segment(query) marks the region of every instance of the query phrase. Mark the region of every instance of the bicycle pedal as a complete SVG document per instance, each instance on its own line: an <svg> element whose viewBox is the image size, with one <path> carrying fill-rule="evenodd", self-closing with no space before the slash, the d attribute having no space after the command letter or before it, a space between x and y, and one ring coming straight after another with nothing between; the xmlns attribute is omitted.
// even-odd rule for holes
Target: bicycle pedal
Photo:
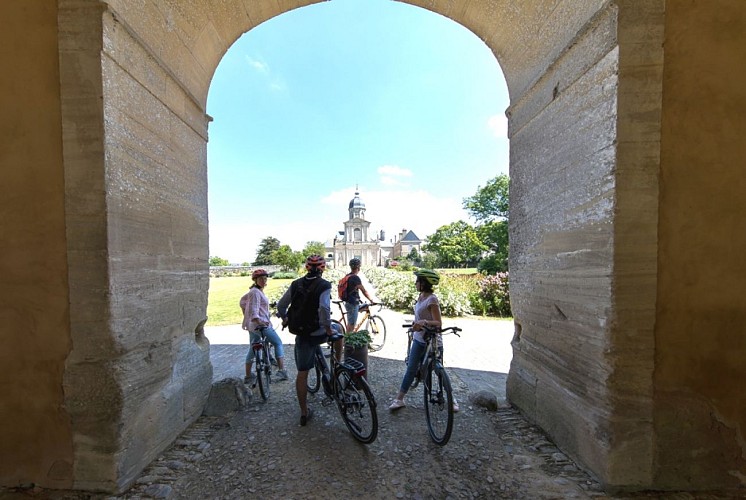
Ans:
<svg viewBox="0 0 746 500"><path fill-rule="evenodd" d="M333 401L330 397L325 397L321 402L322 406L324 407L329 406L331 405Z"/></svg>

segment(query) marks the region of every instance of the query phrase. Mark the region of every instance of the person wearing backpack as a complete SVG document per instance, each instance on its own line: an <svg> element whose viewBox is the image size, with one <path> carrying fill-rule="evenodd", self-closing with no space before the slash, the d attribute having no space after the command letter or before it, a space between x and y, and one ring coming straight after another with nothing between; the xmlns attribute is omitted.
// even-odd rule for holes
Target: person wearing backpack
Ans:
<svg viewBox="0 0 746 500"><path fill-rule="evenodd" d="M314 355L317 347L326 341L333 333L330 313L331 283L321 277L327 264L321 255L311 255L306 260L305 267L308 274L292 282L277 304L278 314L282 319L283 328L287 327L295 336L295 361L297 370L296 383L296 392L301 413L300 425L305 426L312 416L312 410L307 404L307 382L309 370L314 367Z"/></svg>
<svg viewBox="0 0 746 500"><path fill-rule="evenodd" d="M250 332L250 339L249 348L245 362L245 384L254 385L257 376L251 372L254 360L254 354L251 344L260 342L262 332L274 346L278 368L277 375L277 381L288 380L287 372L284 367L284 351L282 341L272 326L270 319L269 302L263 290L267 283L268 272L263 269L257 269L252 272L251 278L254 283L248 292L241 298L240 303L241 308L244 312L244 317L241 328Z"/></svg>
<svg viewBox="0 0 746 500"><path fill-rule="evenodd" d="M364 287L361 279L358 275L361 268L361 262L359 258L354 258L349 261L351 272L341 279L338 289L339 299L345 301L347 332L353 332L357 323L359 308L361 303L360 292L367 298L369 302L374 302Z"/></svg>

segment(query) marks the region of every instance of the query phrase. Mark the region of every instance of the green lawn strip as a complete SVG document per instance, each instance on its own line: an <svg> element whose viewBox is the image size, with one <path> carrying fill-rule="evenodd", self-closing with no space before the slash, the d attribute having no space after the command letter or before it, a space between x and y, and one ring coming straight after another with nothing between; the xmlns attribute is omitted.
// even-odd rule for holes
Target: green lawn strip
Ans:
<svg viewBox="0 0 746 500"><path fill-rule="evenodd" d="M233 277L211 278L209 291L207 311L208 319L207 326L217 326L238 324L242 323L242 314L238 304L241 296L247 292L253 283L250 277ZM291 281L287 279L274 279L270 278L264 292L270 294L273 289L278 288Z"/></svg>

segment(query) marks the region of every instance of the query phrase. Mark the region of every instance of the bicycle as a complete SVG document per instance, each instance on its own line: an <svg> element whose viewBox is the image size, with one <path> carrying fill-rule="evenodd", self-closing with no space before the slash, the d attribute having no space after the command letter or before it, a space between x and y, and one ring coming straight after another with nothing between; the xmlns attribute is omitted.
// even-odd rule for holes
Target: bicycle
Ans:
<svg viewBox="0 0 746 500"><path fill-rule="evenodd" d="M254 364L256 371L256 381L251 387L258 385L262 399L265 401L270 397L270 389L272 368L272 362L274 347L264 333L266 327L260 329L260 341L252 343L252 349L254 353Z"/></svg>
<svg viewBox="0 0 746 500"><path fill-rule="evenodd" d="M412 388L423 382L423 391L425 411L429 435L436 444L443 446L449 441L452 432L454 415L452 387L449 377L443 365L442 350L437 347L437 334L452 331L457 337L463 329L453 326L439 330L425 327L424 337L426 344L425 353L416 373ZM404 324L403 327L408 329L408 339L407 356L404 363L407 363L413 340L413 324Z"/></svg>
<svg viewBox="0 0 746 500"><path fill-rule="evenodd" d="M385 343L386 337L386 324L380 316L371 313L370 308L377 305L379 313L383 307L383 303L364 303L359 305L360 318L353 331L364 329L368 331L372 340L368 347L370 352L375 352L381 350ZM343 332L347 332L347 313L344 306L345 301L332 301L339 306L341 317L341 321L332 318L332 322L337 324L341 327Z"/></svg>
<svg viewBox="0 0 746 500"><path fill-rule="evenodd" d="M330 348L331 370L320 345L315 349L314 368L309 371L307 386L309 392L315 394L322 385L327 398L321 402L324 407L335 401L339 411L348 429L355 439L365 444L370 444L376 439L378 430L377 404L365 377L366 369L362 363L354 359L347 359L343 362L336 361L334 343L343 338L343 334L337 333L327 338L327 342Z"/></svg>

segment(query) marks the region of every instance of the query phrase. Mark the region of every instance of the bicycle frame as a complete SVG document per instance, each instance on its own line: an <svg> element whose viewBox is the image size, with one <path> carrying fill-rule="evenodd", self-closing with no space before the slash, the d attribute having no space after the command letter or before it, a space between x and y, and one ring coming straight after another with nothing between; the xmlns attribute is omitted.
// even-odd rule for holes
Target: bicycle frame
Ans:
<svg viewBox="0 0 746 500"><path fill-rule="evenodd" d="M323 406L335 401L345 424L355 439L366 444L372 443L376 438L378 430L378 420L376 410L376 403L365 377L366 369L362 363L353 359L348 359L343 362L337 361L335 343L342 338L343 334L336 334L327 338L331 349L331 366L327 363L321 346L317 346L314 357L314 370L324 389L327 399L321 402Z"/></svg>
<svg viewBox="0 0 746 500"><path fill-rule="evenodd" d="M462 330L457 327L450 327L443 329L432 329L426 327L423 335L425 342L425 351L417 367L414 380L411 388L417 387L422 381L426 420L430 436L434 443L443 446L449 441L453 427L453 397L450 379L443 366L443 352L438 347L438 333L452 331L456 336ZM408 350L405 360L408 364L413 341L413 324L402 325L408 329ZM445 422L441 421L445 416Z"/></svg>
<svg viewBox="0 0 746 500"><path fill-rule="evenodd" d="M383 303L363 303L359 305L359 320L352 331L358 331L363 325L372 315L370 308L373 306L378 306L378 311L381 311L383 307ZM346 301L332 301L339 306L341 317L340 322L344 327L346 332L348 328L347 313L343 305Z"/></svg>
<svg viewBox="0 0 746 500"><path fill-rule="evenodd" d="M261 397L266 401L270 395L271 373L271 351L272 345L267 336L265 335L264 330L260 330L260 341L252 343L252 348L254 352L255 360L255 365L257 380L256 384L259 385L260 393Z"/></svg>

